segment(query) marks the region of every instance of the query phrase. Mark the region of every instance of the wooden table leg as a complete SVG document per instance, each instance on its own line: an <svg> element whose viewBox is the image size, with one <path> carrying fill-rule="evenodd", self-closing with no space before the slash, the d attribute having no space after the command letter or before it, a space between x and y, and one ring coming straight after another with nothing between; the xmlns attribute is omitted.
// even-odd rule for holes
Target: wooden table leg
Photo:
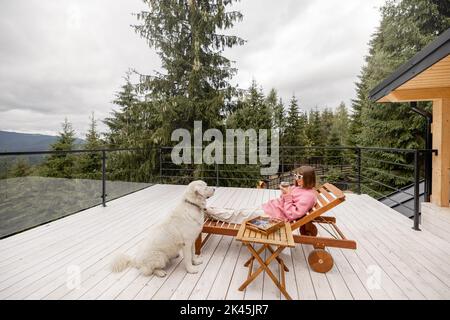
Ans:
<svg viewBox="0 0 450 320"><path fill-rule="evenodd" d="M284 270L288 272L289 271L288 267L284 264L283 260L278 256L276 258L278 262L278 263L283 264L283 266ZM268 250L273 254L274 252L273 248L269 245L268 246Z"/></svg>
<svg viewBox="0 0 450 320"><path fill-rule="evenodd" d="M269 245L265 246L264 245L257 251L258 255L266 248L273 254L274 252L273 248ZM243 265L247 267L249 265L250 261L254 260L253 254L246 262L246 263ZM280 257L276 257L276 259L281 265L282 261ZM284 264L283 263L285 272L286 271L289 271L288 267Z"/></svg>
<svg viewBox="0 0 450 320"><path fill-rule="evenodd" d="M247 279L239 288L240 291L243 291L247 285L251 283L264 269L265 264L260 257L258 253L253 247L251 244L245 243L247 244L245 244L252 255L253 259L255 259L259 262L261 266L253 273L249 273L249 275ZM268 245L263 245L263 249L264 248Z"/></svg>
<svg viewBox="0 0 450 320"><path fill-rule="evenodd" d="M270 263L275 260L285 247L281 246L278 247L266 261L263 261L256 250L249 244L245 244L255 259L260 263L260 267L253 273L249 272L249 275L247 279L239 288L240 291L243 291L264 269L275 284L280 290L283 294L288 300L292 300L292 299L285 289L285 285L280 284L280 283L276 277L272 272L269 267ZM284 262L280 262L281 266L283 267ZM284 271L284 267L282 270Z"/></svg>
<svg viewBox="0 0 450 320"><path fill-rule="evenodd" d="M255 259L253 255L251 255L251 257L245 262L244 266L247 267L250 263L251 262ZM262 245L261 248L260 248L256 251L258 255L262 252L263 252L266 247L265 245Z"/></svg>

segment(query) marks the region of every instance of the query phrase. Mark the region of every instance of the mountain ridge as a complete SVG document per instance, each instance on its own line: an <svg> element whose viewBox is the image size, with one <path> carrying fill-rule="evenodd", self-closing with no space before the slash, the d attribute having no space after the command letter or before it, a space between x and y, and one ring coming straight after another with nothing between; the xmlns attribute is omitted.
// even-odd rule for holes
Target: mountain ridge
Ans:
<svg viewBox="0 0 450 320"><path fill-rule="evenodd" d="M0 130L0 152L21 152L42 151L46 151L50 150L51 144L55 142L58 136L47 135L43 134L29 133L22 133L10 131L6 131ZM85 141L76 137L75 144L78 145L82 145Z"/></svg>

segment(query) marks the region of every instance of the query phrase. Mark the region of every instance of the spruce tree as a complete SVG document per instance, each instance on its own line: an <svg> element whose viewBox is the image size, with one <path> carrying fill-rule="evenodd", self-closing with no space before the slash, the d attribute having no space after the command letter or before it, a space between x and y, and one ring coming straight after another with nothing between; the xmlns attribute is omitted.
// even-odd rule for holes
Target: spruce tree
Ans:
<svg viewBox="0 0 450 320"><path fill-rule="evenodd" d="M366 58L366 64L362 69L359 82L357 84L357 97L353 102L353 122L351 130L352 142L365 146L377 146L397 148L420 148L424 146L423 135L425 127L424 119L411 111L409 104L401 103L376 104L368 99L368 92L389 75L399 66L404 63L441 33L450 28L450 19L448 15L448 1L422 0L404 0L400 1L388 1L381 9L382 17L380 25L370 42L369 54ZM412 172L400 166L372 161L363 164L376 170L365 173L370 179L380 181L384 184L397 187L404 186L407 180L394 177L396 175L411 178ZM399 153L373 152L365 156L375 159L379 159L402 164L411 162L412 158ZM393 191L376 184L371 184L369 188L381 191Z"/></svg>
<svg viewBox="0 0 450 320"><path fill-rule="evenodd" d="M306 130L306 135L308 139L309 145L311 147L310 154L311 156L322 157L323 155L323 150L321 147L325 146L326 138L323 136L324 132L322 125L320 111L316 108L310 110L308 118L308 124ZM315 159L317 160L322 161L319 159Z"/></svg>
<svg viewBox="0 0 450 320"><path fill-rule="evenodd" d="M235 99L240 92L229 82L236 71L230 60L223 56L223 50L245 43L242 39L229 33L234 24L243 18L240 12L227 10L235 0L208 1L204 0L144 0L146 9L136 14L137 24L133 26L134 31L145 40L151 48L155 49L161 60L161 71L150 75L139 74L139 83L135 86L128 81L113 103L121 106L121 110L114 112L106 122L110 129L107 139L110 144L145 149L146 152L134 151L115 156L109 160L109 166L114 168L115 176L143 181L150 179L159 169L159 146L172 146L175 142L170 141L173 130L183 128L192 132L195 120L202 121L203 130L210 128L223 129L225 116L232 112L238 107ZM201 178L203 166L195 166L195 170L190 172Z"/></svg>
<svg viewBox="0 0 450 320"><path fill-rule="evenodd" d="M329 108L324 108L320 114L321 138L322 136L323 141L322 145L327 145L330 133L331 128L333 127L335 118L334 117L333 111Z"/></svg>
<svg viewBox="0 0 450 320"><path fill-rule="evenodd" d="M330 147L325 150L325 162L326 164L334 166L342 163L342 159L341 159L343 154L342 149L338 148L342 147L341 142L341 138L337 127L336 126L332 126L328 136L327 142L327 146L329 146Z"/></svg>
<svg viewBox="0 0 450 320"><path fill-rule="evenodd" d="M97 179L101 177L102 163L102 156L101 152L95 152L83 153L80 158L79 165L79 176L93 179L91 178ZM90 119L90 126L88 131L86 134L84 148L86 150L98 150L102 148L103 144L101 140L100 135L97 130L97 121L95 118L94 113L92 113Z"/></svg>
<svg viewBox="0 0 450 320"><path fill-rule="evenodd" d="M228 118L226 122L226 127L230 129L240 129L244 130L253 129L258 133L260 129L266 129L270 130L272 127L272 115L270 103L263 93L262 89L257 84L254 79L251 84L251 85L245 93L243 97L238 103L238 107ZM229 178L236 178L240 179L241 183L248 179L247 186L254 186L254 181L258 176L259 167L254 165L241 165L237 166L231 165L226 165L225 169L230 172ZM239 183L239 179L235 181L231 179L226 183ZM227 173L223 173L223 177L227 177ZM269 133L268 139L270 139L270 135Z"/></svg>
<svg viewBox="0 0 450 320"><path fill-rule="evenodd" d="M340 145L345 146L348 144L349 136L349 127L350 121L348 112L346 106L344 102L341 102L341 103L335 111L334 113L333 126L336 130L338 134L340 139L339 140Z"/></svg>
<svg viewBox="0 0 450 320"><path fill-rule="evenodd" d="M75 159L74 155L70 153L58 153L52 154L47 158L44 164L45 170L46 175L50 177L68 178L72 178L74 173L75 163ZM72 125L66 117L62 125L62 131L60 132L56 142L51 145L51 151L68 151L73 150L74 146L75 138L75 132L72 127Z"/></svg>
<svg viewBox="0 0 450 320"><path fill-rule="evenodd" d="M273 123L275 128L279 130L280 139L284 133L286 129L285 109L284 104L281 98L279 98L273 112Z"/></svg>
<svg viewBox="0 0 450 320"><path fill-rule="evenodd" d="M285 112L283 103L281 98L278 98L278 95L276 89L272 88L266 98L266 103L270 111L272 120L272 128L277 129L282 136L285 128Z"/></svg>
<svg viewBox="0 0 450 320"><path fill-rule="evenodd" d="M284 147L281 151L281 155L284 163L288 165L287 170L293 169L298 166L304 161L305 151L304 147L306 146L305 124L303 114L299 112L299 107L297 98L293 95L290 101L289 106L287 111L285 129L283 133L281 143Z"/></svg>
<svg viewBox="0 0 450 320"><path fill-rule="evenodd" d="M10 169L11 173L9 175L13 177L25 177L30 175L32 171L32 168L29 163L27 159L23 158L19 158L14 164L12 168Z"/></svg>
<svg viewBox="0 0 450 320"><path fill-rule="evenodd" d="M283 135L283 145L288 146L300 146L302 147L306 145L305 126L303 112L299 114L299 110L298 101L294 94L291 99L287 113L286 120L285 131Z"/></svg>
<svg viewBox="0 0 450 320"><path fill-rule="evenodd" d="M320 111L316 108L310 110L308 118L307 134L308 138L311 142L312 147L313 146L322 146L324 145L322 137L322 132L323 134L321 122Z"/></svg>
<svg viewBox="0 0 450 320"><path fill-rule="evenodd" d="M254 129L257 131L260 129L272 129L272 114L270 106L267 102L267 100L264 96L262 89L257 84L255 80L253 80L251 85L246 92L239 104L239 108L230 116L227 122L227 127L232 128L240 128L245 130L250 129Z"/></svg>
<svg viewBox="0 0 450 320"><path fill-rule="evenodd" d="M147 138L142 136L137 127L142 125L142 119L139 119L138 110L140 101L136 92L135 87L131 82L129 71L124 78L125 82L120 91L116 93L116 97L112 102L120 108L117 110L113 110L111 116L105 119L104 123L108 126L109 130L106 134L107 142L111 148L130 147L135 147L138 141ZM140 136L138 140L135 139L137 135Z"/></svg>
<svg viewBox="0 0 450 320"><path fill-rule="evenodd" d="M110 148L129 148L134 150L109 153L108 158L109 177L113 179L120 179L129 181L150 182L159 174L159 148L164 142L162 138L162 120L161 113L155 108L155 104L150 100L140 98L135 86L131 81L129 72L125 77L125 83L117 93L113 103L118 106L118 110L113 111L112 115L104 121L110 130L105 134L106 142Z"/></svg>
<svg viewBox="0 0 450 320"><path fill-rule="evenodd" d="M162 63L163 72L150 76L142 76L140 88L157 106L161 119L161 125L158 138L165 142L169 142L171 132L175 129L180 128L192 129L195 120L202 120L204 129L220 127L223 115L235 92L235 88L228 82L236 71L231 65L231 61L222 55L224 50L245 43L242 39L233 35L225 34L225 30L232 28L234 24L242 19L242 14L237 11L227 11L227 7L232 4L234 0L211 1L205 0L171 0L167 1L151 0L144 0L149 10L140 12L136 16L140 24L134 26L136 32L147 41L150 46L156 49Z"/></svg>

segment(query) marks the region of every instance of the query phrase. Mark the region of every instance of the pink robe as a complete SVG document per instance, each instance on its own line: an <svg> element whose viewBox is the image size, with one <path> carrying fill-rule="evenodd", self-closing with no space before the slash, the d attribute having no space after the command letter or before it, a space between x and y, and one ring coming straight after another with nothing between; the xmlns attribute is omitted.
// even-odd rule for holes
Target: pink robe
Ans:
<svg viewBox="0 0 450 320"><path fill-rule="evenodd" d="M281 219L287 221L291 221L296 220L306 215L309 210L313 207L317 200L316 190L310 189L305 189L298 187L292 187L291 194L287 195L282 194L279 198L271 200L263 205L262 207L265 213L271 217Z"/></svg>

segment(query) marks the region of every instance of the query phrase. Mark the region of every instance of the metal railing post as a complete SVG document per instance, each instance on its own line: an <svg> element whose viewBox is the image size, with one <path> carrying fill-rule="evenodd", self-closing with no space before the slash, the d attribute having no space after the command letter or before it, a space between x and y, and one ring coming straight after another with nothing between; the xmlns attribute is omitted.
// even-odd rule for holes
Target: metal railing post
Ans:
<svg viewBox="0 0 450 320"><path fill-rule="evenodd" d="M106 205L106 151L104 150L102 150L102 206L105 207Z"/></svg>
<svg viewBox="0 0 450 320"><path fill-rule="evenodd" d="M357 150L357 186L357 193L360 194L361 194L361 148L358 147Z"/></svg>
<svg viewBox="0 0 450 320"><path fill-rule="evenodd" d="M162 147L160 147L159 150L159 164L160 168L159 181L161 185L162 183Z"/></svg>
<svg viewBox="0 0 450 320"><path fill-rule="evenodd" d="M417 231L420 231L419 224L419 208L420 204L419 199L419 191L420 175L419 177L420 172L419 151L415 149L414 156L414 224L413 229Z"/></svg>
<svg viewBox="0 0 450 320"><path fill-rule="evenodd" d="M427 150L425 153L425 159L424 163L425 167L425 186L424 201L426 202L430 202L431 191L432 183L432 151Z"/></svg>

